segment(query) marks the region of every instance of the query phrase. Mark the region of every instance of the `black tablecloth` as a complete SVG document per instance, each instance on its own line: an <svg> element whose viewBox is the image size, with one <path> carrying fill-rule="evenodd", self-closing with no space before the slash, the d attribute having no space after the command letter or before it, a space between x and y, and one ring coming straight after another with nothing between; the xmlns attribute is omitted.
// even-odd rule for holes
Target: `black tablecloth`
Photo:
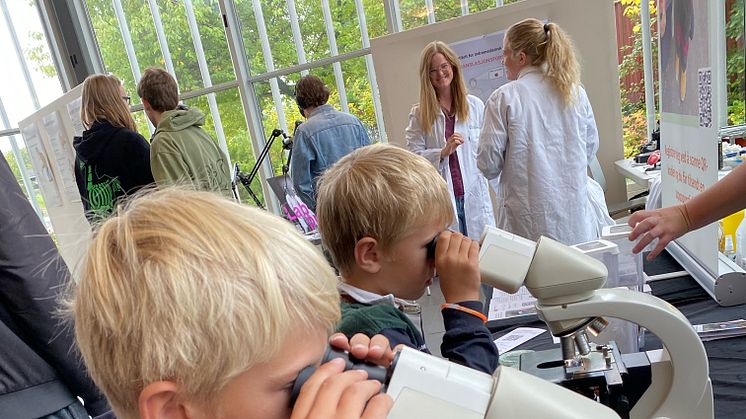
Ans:
<svg viewBox="0 0 746 419"><path fill-rule="evenodd" d="M709 361L710 377L713 385L715 418L746 418L746 336L704 342ZM667 301L679 309L689 320L692 324L698 324L746 318L746 305L730 307L720 307L700 286L690 275L678 278L657 281L650 283L653 294ZM489 322L488 326L496 339L518 327L530 327L547 328L535 315ZM560 346L553 343L550 333L543 333L514 349L545 350ZM646 264L645 269L647 273L659 273L663 271L674 271L680 269L668 255L662 255L651 265ZM648 332L644 349L648 350L660 348L660 341Z"/></svg>

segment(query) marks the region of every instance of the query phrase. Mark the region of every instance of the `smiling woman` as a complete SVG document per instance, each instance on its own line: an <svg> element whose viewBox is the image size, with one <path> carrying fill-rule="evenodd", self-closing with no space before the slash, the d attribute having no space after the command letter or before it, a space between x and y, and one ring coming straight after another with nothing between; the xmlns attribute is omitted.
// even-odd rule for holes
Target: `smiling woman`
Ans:
<svg viewBox="0 0 746 419"><path fill-rule="evenodd" d="M456 218L452 228L474 239L479 239L485 226L495 224L486 179L477 171L475 157L484 106L480 99L467 93L459 59L449 46L439 41L433 41L423 49L420 59L420 102L412 108L406 133L407 146L410 150L426 158L441 174L447 182Z"/></svg>

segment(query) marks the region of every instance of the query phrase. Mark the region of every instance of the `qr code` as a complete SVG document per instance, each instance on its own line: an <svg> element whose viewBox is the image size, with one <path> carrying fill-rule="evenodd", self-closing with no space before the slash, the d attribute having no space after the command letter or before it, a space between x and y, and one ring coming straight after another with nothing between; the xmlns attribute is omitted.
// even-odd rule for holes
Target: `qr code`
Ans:
<svg viewBox="0 0 746 419"><path fill-rule="evenodd" d="M708 128L712 126L712 73L710 68L703 68L698 70L698 104L699 126L702 127Z"/></svg>

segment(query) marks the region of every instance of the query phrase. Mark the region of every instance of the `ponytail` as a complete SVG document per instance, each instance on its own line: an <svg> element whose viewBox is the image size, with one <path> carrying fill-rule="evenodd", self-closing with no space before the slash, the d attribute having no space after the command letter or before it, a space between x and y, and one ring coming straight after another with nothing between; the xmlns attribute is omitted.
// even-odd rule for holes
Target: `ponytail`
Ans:
<svg viewBox="0 0 746 419"><path fill-rule="evenodd" d="M565 31L558 24L550 22L544 25L540 20L529 18L510 26L506 34L506 38L509 46L514 53L522 51L527 55L530 65L541 66L546 77L550 79L559 92L566 104L574 102L577 92L577 87L580 83L580 68L572 41Z"/></svg>

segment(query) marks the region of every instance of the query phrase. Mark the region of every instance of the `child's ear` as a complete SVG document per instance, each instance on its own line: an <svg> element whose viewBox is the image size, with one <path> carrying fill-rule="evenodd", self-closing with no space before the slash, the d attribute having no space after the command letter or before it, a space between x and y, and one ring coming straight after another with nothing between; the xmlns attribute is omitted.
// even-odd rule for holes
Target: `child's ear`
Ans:
<svg viewBox="0 0 746 419"><path fill-rule="evenodd" d="M374 274L378 272L381 268L381 257L380 246L374 238L368 237L364 237L356 242L354 251L355 257L355 261L358 267L367 273Z"/></svg>
<svg viewBox="0 0 746 419"><path fill-rule="evenodd" d="M190 409L185 406L179 392L179 388L176 383L168 381L159 381L147 385L141 392L138 402L140 415L140 419L188 419L194 417L189 414Z"/></svg>

